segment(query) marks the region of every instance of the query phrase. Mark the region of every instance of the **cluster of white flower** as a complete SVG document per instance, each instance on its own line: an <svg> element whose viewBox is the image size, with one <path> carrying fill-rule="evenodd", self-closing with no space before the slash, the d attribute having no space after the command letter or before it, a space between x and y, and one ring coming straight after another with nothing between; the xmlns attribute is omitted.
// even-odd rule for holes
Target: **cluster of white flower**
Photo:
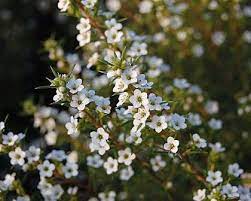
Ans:
<svg viewBox="0 0 251 201"><path fill-rule="evenodd" d="M206 139L207 134L220 132L224 129L222 120L218 119L219 103L206 98L199 86L191 84L188 80L179 76L169 79L169 72L171 68L161 56L153 50L156 46L167 41L164 45L169 45L173 35L180 45L194 37L196 41L189 50L197 58L204 56L205 48L200 42L201 34L187 26L186 20L182 17L189 7L189 3L185 2L181 3L170 0L162 2L158 1L144 0L138 3L137 9L140 13L131 16L137 22L139 16L149 17L152 12L163 30L152 35L140 35L125 26L122 20L115 20L116 12L125 8L122 1L106 0L107 9L115 13L103 11L101 3L96 0L83 0L79 3L68 0L58 0L58 7L61 12L68 12L79 19L76 29L80 33L76 36L85 61L77 54L64 54L63 50L51 41L53 48L49 48L49 57L56 62L58 67L69 66L67 70L61 74L53 71L55 78L50 80L50 87L56 89L56 93L53 98L54 102L64 106L63 108L39 107L34 110L34 125L43 133L46 144L53 147L47 151L43 142L40 148L35 143L23 150L20 141L24 138L24 134L6 133L5 122L0 122L1 144L1 152L9 154L11 165L21 168L24 173L28 175L30 171L38 171L40 179L37 187L45 201L53 201L66 199L78 200L78 194L88 192L82 199L92 201L104 201L127 200L127 193L131 193L130 185L132 180L150 175L153 185L161 185L165 190L173 187L173 183L178 182L176 169L181 168L189 174L193 175L199 185L193 185L197 190L193 197L193 201L211 200L211 201L232 199L251 200L250 192L245 190L234 181L240 179L244 172L237 163L230 164L225 171L216 161L223 158L224 148L220 142L215 142L214 136ZM4 179L0 181L0 192L15 191L17 195L16 200L30 200L16 174L6 174ZM209 39L215 49L224 44L228 39L228 34L219 29L210 31ZM220 5L216 0L204 2L209 12L215 12ZM205 160L197 161L193 165L193 155L202 153ZM134 195L128 199L133 200L145 200L144 194ZM240 98L240 103L246 104L250 98ZM243 35L246 41L250 40L249 32ZM112 188L122 189L121 193L113 191ZM107 185L99 185L100 181L107 181ZM246 14L251 13L246 7ZM221 15L222 20L228 18ZM244 114L240 109L238 114ZM202 15L206 19L210 16ZM247 105L244 110L248 112ZM180 53L179 57L185 57ZM138 182L132 182L133 186Z"/></svg>
<svg viewBox="0 0 251 201"><path fill-rule="evenodd" d="M42 160L41 155L42 150L38 147L31 145L25 152L20 146L20 141L26 136L22 133L16 135L11 132L2 135L2 145L1 145L4 150L9 149L8 153L10 160L10 164L14 166L21 166L22 170L27 173L30 171L38 170L40 177L40 182L38 188L43 196L44 200L59 200L64 192L63 188L59 184L53 185L46 179L52 178L57 170L60 176L63 176L67 179L74 177L78 175L78 167L77 160L74 153L68 154L67 156L63 150L53 150L45 156L44 160ZM9 190L14 190L18 193L20 191L19 186L15 183L20 181L16 180L16 172L11 174L6 174L5 179L0 182L0 188L1 192L5 192ZM30 200L30 197L23 192L22 194L15 199L17 200ZM62 163L66 160L65 164ZM61 163L61 165L58 164Z"/></svg>
<svg viewBox="0 0 251 201"><path fill-rule="evenodd" d="M240 200L249 200L250 198L250 193L248 192L246 193L241 191L243 190L240 190L244 188L240 187L239 190L237 186L233 186L229 183L223 184L225 185L220 185L223 181L222 172L220 171L208 171L208 175L206 179L206 181L210 183L213 187L213 189L207 196L207 192L206 189L198 189L193 198L194 201L201 201L206 199L207 198L210 200L215 200L219 199L221 200L236 199L240 198ZM233 174L233 169L237 169L235 171L237 178L242 172L241 168L240 170L238 163L229 166L229 174Z"/></svg>
<svg viewBox="0 0 251 201"><path fill-rule="evenodd" d="M110 149L110 147L108 143L107 142L109 138L109 134L102 128L98 128L97 131L90 132L91 142L89 146L90 146L91 152L96 151L101 155L104 155L106 151Z"/></svg>
<svg viewBox="0 0 251 201"><path fill-rule="evenodd" d="M149 67L149 71L148 69L147 76L150 78L155 78L161 75L161 73L166 73L170 71L170 67L169 65L164 63L163 59L155 56L148 56L147 55L146 62Z"/></svg>
<svg viewBox="0 0 251 201"><path fill-rule="evenodd" d="M117 23L117 22L113 17L112 19L105 21L105 25L107 26L108 30L107 29L104 33L107 39L107 43L109 43L113 44L118 43L122 40L123 34L123 32L119 30L123 29L122 28L122 24L121 23Z"/></svg>
<svg viewBox="0 0 251 201"><path fill-rule="evenodd" d="M239 105L238 111L237 111L240 116L247 114L250 114L251 110L251 93L246 96L243 96L238 99Z"/></svg>
<svg viewBox="0 0 251 201"><path fill-rule="evenodd" d="M76 27L79 32L78 36L77 34L77 39L79 42L79 46L81 46L81 47L87 44L91 41L91 27L89 19L83 18L81 18L79 23Z"/></svg>
<svg viewBox="0 0 251 201"><path fill-rule="evenodd" d="M214 197L214 199L220 196L221 196L223 200L227 195L228 200L229 199L234 199L239 198L240 194L237 186L233 186L229 183L223 185L215 188L213 190L208 196L208 198L213 199ZM207 180L211 185L215 187L216 186L223 182L222 174L221 171L217 171L213 172L214 171L209 171L208 173ZM228 170L229 174L233 174L234 173L237 178L241 173L242 175L243 170L239 169L239 165L236 163L231 165L230 165ZM199 190L197 194L197 200L200 200L199 197L203 200L202 197L206 198L206 192L204 188L203 191L203 192Z"/></svg>
<svg viewBox="0 0 251 201"><path fill-rule="evenodd" d="M91 152L97 151L99 155L88 156L87 161L87 165L94 168L104 167L108 175L120 171L120 180L128 180L134 175L134 171L131 165L137 154L132 153L131 148L117 149L118 157L111 155L109 150L114 150L113 146L125 146L125 143L133 143L137 145L143 142L142 133L145 133L147 126L153 130L161 136L166 134L166 131L176 132L185 129L189 126L199 127L204 123L200 113L189 113L187 119L189 124L186 123L186 116L174 112L167 113L171 108L169 104L160 96L153 92L152 88L153 83L148 81L146 75L150 78L155 78L161 75L162 72L168 72L170 69L169 65L165 64L162 58L154 56L148 56L147 44L145 41L145 36L140 36L130 30L124 30L122 23L118 22L114 17L104 20L104 24L107 29L103 31L108 47L104 52L99 53L99 48L104 41L102 35L98 45L95 45L92 57L89 58L89 67L97 64L97 61L101 56L108 68L106 75L108 79L112 81L114 85L113 89L114 95L118 95L118 100L115 111L119 120L125 123L131 122L132 126L129 130L125 130L126 134L120 134L118 141L114 135L114 121L107 122L102 125L102 121L96 125L97 130L90 133L91 141L89 145ZM86 89L82 84L84 80L61 76L63 85L54 85L58 92L61 87L63 101L69 102L70 106L78 110L74 117L66 125L69 134L78 137L80 133L79 123L87 114L92 107L90 103L94 101L96 110L102 114L114 115L111 104L110 99L95 95L95 91ZM198 102L203 102L203 97L201 97L201 90L198 86L190 84L185 78L176 78L172 81L174 87L170 86L166 91L168 93L175 90L186 91L193 94L198 94ZM218 141L216 144L209 143L196 133L192 135L192 145L200 149L210 147L214 153L219 153L225 150ZM167 141L162 145L164 150L170 153L171 157L179 151L180 141L171 136L167 136ZM223 181L220 171L209 171L206 179L212 186L216 186ZM158 171L166 167L166 162L162 159L161 155L157 155L150 160L153 171ZM208 115L218 114L219 106L217 102L209 100L205 102L204 109ZM139 6L140 13L145 14L151 12L154 4L150 1L142 1ZM222 45L226 39L224 33L217 31L212 36L212 40L215 45ZM222 127L222 121L212 117L208 122L209 128L213 130L220 130ZM181 18L177 16L173 16L169 23L171 28L177 29L183 25ZM144 64L149 66L149 70L143 74L141 68L136 61L138 57L144 58L145 55ZM171 3L168 6L172 5L171 12L181 12L185 11L187 7L185 4L179 7ZM204 51L202 45L198 44L193 49L195 56L200 57ZM194 200L203 200L206 196L206 190L202 189L194 196ZM131 42L129 48L122 50L122 40ZM185 32L180 31L177 35L180 41L187 37ZM236 175L235 167L229 166L229 171ZM213 11L216 6L212 2L209 7ZM129 166L120 170L120 169L120 163ZM85 25L81 24L77 29L81 31ZM86 25L88 31L90 31L90 24L89 21ZM86 6L87 8L92 9L96 1L90 7ZM109 193L102 195L109 197ZM188 98L189 104L193 102ZM162 24L167 23L162 19ZM124 129L118 128L119 131ZM108 45L112 45L113 49ZM97 196L102 200L101 196Z"/></svg>
<svg viewBox="0 0 251 201"><path fill-rule="evenodd" d="M65 124L71 120L73 123L73 119L70 118L71 112L70 114L64 111L58 111L57 109L50 107L39 107L35 113L34 114L34 125L36 128L40 128L41 133L45 134L45 140L48 145L52 145L56 144L57 138L58 140L58 135L60 131L58 130L56 125L60 124L64 125ZM76 132L69 132L70 134L72 133L73 134ZM73 126L72 129L74 128Z"/></svg>

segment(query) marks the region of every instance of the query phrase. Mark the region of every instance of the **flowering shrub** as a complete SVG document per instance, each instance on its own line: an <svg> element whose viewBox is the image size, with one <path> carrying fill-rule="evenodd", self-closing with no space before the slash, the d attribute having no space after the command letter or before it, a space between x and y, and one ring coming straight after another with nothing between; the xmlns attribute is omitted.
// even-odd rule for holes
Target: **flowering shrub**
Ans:
<svg viewBox="0 0 251 201"><path fill-rule="evenodd" d="M201 57L207 50L197 41L210 40L212 48L220 48L228 38L222 30L215 30L203 39L197 28L210 29L210 23L201 28L200 19L194 19L194 30L185 20L190 7L196 7L196 2L155 1L145 0L130 4L116 0L109 0L104 3L96 0L58 0L58 10L73 17L77 22L76 29L78 33L76 37L78 44L77 53L71 54L65 53L60 43L53 38L46 40L44 46L54 64L52 70L54 77L48 78L49 84L40 88L54 89L53 106L31 105L25 109L27 113L34 116L34 127L39 128L43 136L43 143L34 143L29 146L23 145L25 133L14 134L6 127L7 121L0 122L1 140L1 153L8 155L12 167L0 184L2 200L86 200L90 201L139 200L191 200L198 201L251 200L251 194L243 184L241 177L244 171L237 162L228 157L228 151L221 140L221 136L225 134L224 123L218 115L219 103L213 100L197 85L188 81L175 70L176 66L169 66L162 51L174 44L173 54L176 58ZM251 15L247 7L241 12L238 1L201 1L199 8L205 8L211 15L204 15L205 19L213 17L227 22L229 16L224 12L218 13L219 4L225 5L230 14L233 24L232 28L239 28L237 22L242 20L243 15ZM244 46L251 41L249 31L245 31L240 43ZM146 33L136 33L144 26ZM27 188L27 180L34 180ZM190 51L180 51L187 46ZM150 28L146 21L152 22ZM246 104L247 97L241 104ZM136 9L139 13L134 15Z"/></svg>

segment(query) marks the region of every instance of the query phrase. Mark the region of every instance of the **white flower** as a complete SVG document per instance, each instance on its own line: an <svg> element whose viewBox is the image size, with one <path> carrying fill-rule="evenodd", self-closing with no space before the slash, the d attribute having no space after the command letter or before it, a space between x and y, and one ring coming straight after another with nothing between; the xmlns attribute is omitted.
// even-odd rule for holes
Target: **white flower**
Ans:
<svg viewBox="0 0 251 201"><path fill-rule="evenodd" d="M243 169L240 168L238 163L233 163L235 164L230 164L228 167L228 172L229 174L234 176L237 177L238 177L244 172Z"/></svg>
<svg viewBox="0 0 251 201"><path fill-rule="evenodd" d="M115 83L115 87L114 85L113 92L117 93L115 92L124 92L128 87L128 86L124 81L122 78L118 78L114 81Z"/></svg>
<svg viewBox="0 0 251 201"><path fill-rule="evenodd" d="M90 20L85 18L81 18L80 21L80 22L76 27L77 31L78 29L80 33L84 33L90 30L91 29Z"/></svg>
<svg viewBox="0 0 251 201"><path fill-rule="evenodd" d="M107 43L119 43L121 41L123 34L124 33L113 28L112 28L110 29L109 29L105 31L105 35L107 38Z"/></svg>
<svg viewBox="0 0 251 201"><path fill-rule="evenodd" d="M223 148L220 142L216 142L215 144L211 144L210 142L209 146L213 151L217 153L224 152L225 150L224 146Z"/></svg>
<svg viewBox="0 0 251 201"><path fill-rule="evenodd" d="M81 69L81 63L82 63L77 53L67 53L66 55L66 59L68 63L72 66L74 66L73 69L72 69L75 74L76 74L80 73Z"/></svg>
<svg viewBox="0 0 251 201"><path fill-rule="evenodd" d="M24 165L25 161L24 160L25 156L25 152L23 151L22 150L20 147L16 147L14 151L9 152L9 156L11 159L10 163L13 165L16 165L17 164L21 166Z"/></svg>
<svg viewBox="0 0 251 201"><path fill-rule="evenodd" d="M247 42L247 43L251 43L251 31L246 30L243 34L243 40Z"/></svg>
<svg viewBox="0 0 251 201"><path fill-rule="evenodd" d="M170 24L170 27L174 29L178 29L179 28L183 25L183 21L181 17L182 16L174 15L176 16L172 16L170 19L169 21L168 19L168 24ZM166 21L164 19L162 23ZM162 27L164 25L163 23Z"/></svg>
<svg viewBox="0 0 251 201"><path fill-rule="evenodd" d="M166 38L165 34L162 32L157 32L159 33L155 33L153 36L153 42L158 43L159 43L165 40Z"/></svg>
<svg viewBox="0 0 251 201"><path fill-rule="evenodd" d="M185 89L189 87L190 87L190 83L188 83L186 79L182 78L184 79L181 79L175 78L173 82L174 86L180 89Z"/></svg>
<svg viewBox="0 0 251 201"><path fill-rule="evenodd" d="M118 100L119 98L119 101L116 106L118 107L124 104L128 98L129 96L130 95L126 92L124 92L120 94Z"/></svg>
<svg viewBox="0 0 251 201"><path fill-rule="evenodd" d="M98 152L100 155L104 155L106 151L110 149L110 147L108 143L106 143L103 145L98 144L93 142L92 141L89 145L89 147L91 150L91 152L98 151Z"/></svg>
<svg viewBox="0 0 251 201"><path fill-rule="evenodd" d="M109 139L109 135L103 128L98 128L96 133L96 131L92 131L90 134L93 143L97 143L101 145L102 146L106 144L108 139Z"/></svg>
<svg viewBox="0 0 251 201"><path fill-rule="evenodd" d="M142 107L138 108L137 114L136 112L133 117L134 118L133 125L136 126L140 126L141 124L142 130L145 125L145 123L147 119L150 115L150 113L147 107Z"/></svg>
<svg viewBox="0 0 251 201"><path fill-rule="evenodd" d="M19 137L17 136L19 135L14 135L13 132L10 132L5 135L2 135L3 142L1 142L5 145L12 146L17 142Z"/></svg>
<svg viewBox="0 0 251 201"><path fill-rule="evenodd" d="M71 151L66 157L66 161L70 163L77 163L78 159L78 152L76 151Z"/></svg>
<svg viewBox="0 0 251 201"><path fill-rule="evenodd" d="M54 169L55 171L55 166L54 164L49 162L48 160L45 160L42 164L38 165L37 169L39 170L40 177L51 177L53 174Z"/></svg>
<svg viewBox="0 0 251 201"><path fill-rule="evenodd" d="M40 153L41 149L39 148L34 147L36 146L30 146L28 150L26 152L26 158L28 159L28 163L31 163L35 161L38 161L40 157Z"/></svg>
<svg viewBox="0 0 251 201"><path fill-rule="evenodd" d="M37 188L38 186L38 188L42 194L42 195L47 191L52 188L52 184L48 183L46 179L42 177L40 179L40 183L39 181Z"/></svg>
<svg viewBox="0 0 251 201"><path fill-rule="evenodd" d="M59 0L58 3L58 10L59 8L61 12L63 12L67 11L68 8L70 4L70 1L68 0Z"/></svg>
<svg viewBox="0 0 251 201"><path fill-rule="evenodd" d="M145 1L141 1L139 4L139 12L143 14L146 13L150 13L152 9L153 5L153 3L152 2L148 0L143 0Z"/></svg>
<svg viewBox="0 0 251 201"><path fill-rule="evenodd" d="M12 201L30 201L30 197L26 195L27 196L19 196L15 199Z"/></svg>
<svg viewBox="0 0 251 201"><path fill-rule="evenodd" d="M226 196L231 199L239 197L238 188L235 186L230 185L232 184L227 184L222 186L222 191L220 192L224 195L228 195Z"/></svg>
<svg viewBox="0 0 251 201"><path fill-rule="evenodd" d="M148 124L153 130L154 128L156 132L159 133L163 130L165 130L167 127L166 119L165 116L159 116L155 115L152 117L152 121L149 123Z"/></svg>
<svg viewBox="0 0 251 201"><path fill-rule="evenodd" d="M161 108L165 110L169 110L170 109L170 105L168 103L164 102L161 103Z"/></svg>
<svg viewBox="0 0 251 201"><path fill-rule="evenodd" d="M67 179L78 175L78 164L74 163L71 163L67 162L62 168L62 170L65 176L66 179L67 177Z"/></svg>
<svg viewBox="0 0 251 201"><path fill-rule="evenodd" d="M209 127L213 129L214 130L218 130L222 128L222 121L220 120L218 120L214 118L210 119L210 121L208 123Z"/></svg>
<svg viewBox="0 0 251 201"><path fill-rule="evenodd" d="M182 116L176 113L175 112L172 116L171 114L171 118L170 122L172 127L176 130L185 129L187 126L185 122L185 118Z"/></svg>
<svg viewBox="0 0 251 201"><path fill-rule="evenodd" d="M76 195L78 191L78 187L76 186L72 187L70 187L67 189L67 193L70 195Z"/></svg>
<svg viewBox="0 0 251 201"><path fill-rule="evenodd" d="M191 113L188 115L188 120L191 125L196 126L197 126L201 125L202 121L201 122L201 118L199 114L195 114Z"/></svg>
<svg viewBox="0 0 251 201"><path fill-rule="evenodd" d="M135 89L133 94L129 99L131 103L132 103L135 108L139 108L141 106L147 106L149 102L147 98L147 93L143 92L142 93L139 89Z"/></svg>
<svg viewBox="0 0 251 201"><path fill-rule="evenodd" d="M23 133L19 133L17 134L18 138L17 142L20 142L25 136L25 134Z"/></svg>
<svg viewBox="0 0 251 201"><path fill-rule="evenodd" d="M129 143L135 143L136 145L141 143L142 142L141 133L139 132L131 132L129 136L126 137L126 142Z"/></svg>
<svg viewBox="0 0 251 201"><path fill-rule="evenodd" d="M79 92L78 93L78 94L72 96L72 101L71 99L70 105L71 107L76 108L80 111L83 111L84 110L86 105L90 103L90 99L87 97L85 92L87 91L83 90Z"/></svg>
<svg viewBox="0 0 251 201"><path fill-rule="evenodd" d="M134 83L138 82L137 81L138 72L136 70L128 68L129 69L124 70L121 76L121 77L126 84L128 85Z"/></svg>
<svg viewBox="0 0 251 201"><path fill-rule="evenodd" d="M195 57L200 57L204 54L204 50L203 46L199 44L195 44L192 48L192 52Z"/></svg>
<svg viewBox="0 0 251 201"><path fill-rule="evenodd" d="M64 98L64 94L58 89L56 91L56 95L53 96L53 101L58 102Z"/></svg>
<svg viewBox="0 0 251 201"><path fill-rule="evenodd" d="M66 156L65 151L61 150L52 150L48 155L47 153L46 159L54 160L62 162L60 161L62 161L66 159Z"/></svg>
<svg viewBox="0 0 251 201"><path fill-rule="evenodd" d="M179 141L174 139L173 137L168 137L167 139L167 143L164 144L164 149L173 153L177 153L179 144Z"/></svg>
<svg viewBox="0 0 251 201"><path fill-rule="evenodd" d="M115 201L116 193L114 191L110 191L107 193L102 192L98 194L98 196L100 200L101 201Z"/></svg>
<svg viewBox="0 0 251 201"><path fill-rule="evenodd" d="M77 80L73 79L71 79L67 82L66 87L67 88L70 90L70 93L74 94L81 91L84 87L82 84L82 80L80 79L75 79Z"/></svg>
<svg viewBox="0 0 251 201"><path fill-rule="evenodd" d="M91 167L98 168L102 166L104 162L100 156L101 155L96 154L92 156L88 156L87 159L87 165Z"/></svg>
<svg viewBox="0 0 251 201"><path fill-rule="evenodd" d="M149 110L155 110L160 111L162 108L161 103L163 102L161 97L160 96L156 96L156 95L152 93L151 94L150 93L148 98L149 102L149 106L148 104Z"/></svg>
<svg viewBox="0 0 251 201"><path fill-rule="evenodd" d="M52 185L47 183L46 185L45 183L45 187L47 184L47 187L43 189L41 187L41 193L44 199L44 200L49 201L53 201L60 200L60 199L64 192L63 188L58 184L53 186Z"/></svg>
<svg viewBox="0 0 251 201"><path fill-rule="evenodd" d="M90 90L84 89L83 88L82 93L86 94L85 95L90 101L91 102L95 100L95 95L96 97L95 92L94 90Z"/></svg>
<svg viewBox="0 0 251 201"><path fill-rule="evenodd" d="M107 29L115 28L113 29L118 30L122 29L122 24L121 23L117 23L116 19L114 18L110 19L105 21L105 25L109 28Z"/></svg>
<svg viewBox="0 0 251 201"><path fill-rule="evenodd" d="M81 1L83 5L87 8L92 9L95 5L97 2L97 0L83 0Z"/></svg>
<svg viewBox="0 0 251 201"><path fill-rule="evenodd" d="M137 84L135 84L133 85L137 88L145 89L149 89L151 88L153 84L152 82L148 82L146 78L146 75L144 74L139 74L137 77Z"/></svg>
<svg viewBox="0 0 251 201"><path fill-rule="evenodd" d="M108 70L107 74L107 78L112 78L117 77L121 75L121 69L116 69L118 70ZM108 57L107 55L104 59L109 62L111 62L112 59L110 57L108 60L107 56ZM114 52L113 53L114 55Z"/></svg>
<svg viewBox="0 0 251 201"><path fill-rule="evenodd" d="M214 114L218 113L219 109L219 105L217 101L213 101L209 100L211 101L207 101L205 106L205 110L209 113L207 114Z"/></svg>
<svg viewBox="0 0 251 201"><path fill-rule="evenodd" d="M214 186L215 186L222 182L223 180L221 171L217 171L213 172L214 171L208 171L208 175L206 179L206 181L210 183Z"/></svg>
<svg viewBox="0 0 251 201"><path fill-rule="evenodd" d="M5 127L5 123L4 122L0 122L0 133Z"/></svg>
<svg viewBox="0 0 251 201"><path fill-rule="evenodd" d="M213 33L211 39L212 37L212 41L215 45L219 46L224 43L226 37L224 33L225 32L217 31Z"/></svg>
<svg viewBox="0 0 251 201"><path fill-rule="evenodd" d="M79 45L80 47L84 46L90 42L91 38L91 31L86 31L88 32L79 33L77 36L77 40L79 41Z"/></svg>
<svg viewBox="0 0 251 201"><path fill-rule="evenodd" d="M120 179L124 181L128 181L134 174L134 172L131 166L128 166L128 167L121 170L120 173Z"/></svg>
<svg viewBox="0 0 251 201"><path fill-rule="evenodd" d="M251 17L251 6L246 6L248 5L244 6L243 10L243 14L247 17Z"/></svg>
<svg viewBox="0 0 251 201"><path fill-rule="evenodd" d="M196 94L201 94L202 93L202 89L197 85L191 85L189 89L189 93ZM202 101L203 99L203 97L199 97L201 98L198 100Z"/></svg>
<svg viewBox="0 0 251 201"><path fill-rule="evenodd" d="M109 175L113 173L118 171L118 162L117 160L112 158L113 157L108 157L107 161L103 163L105 164L103 165L106 170L106 173Z"/></svg>
<svg viewBox="0 0 251 201"><path fill-rule="evenodd" d="M195 201L201 201L205 199L206 197L206 189L197 189L199 190L195 193L197 194L194 194L193 199Z"/></svg>
<svg viewBox="0 0 251 201"><path fill-rule="evenodd" d="M107 0L106 3L107 8L111 11L116 12L121 8L121 4L120 0Z"/></svg>
<svg viewBox="0 0 251 201"><path fill-rule="evenodd" d="M166 166L166 163L163 159L162 161L162 157L160 155L156 155L158 156L155 156L155 158L150 159L150 162L152 166L153 171L157 172L158 171Z"/></svg>
<svg viewBox="0 0 251 201"><path fill-rule="evenodd" d="M238 192L240 196L240 201L251 201L251 197L250 190L248 187L238 186Z"/></svg>
<svg viewBox="0 0 251 201"><path fill-rule="evenodd" d="M79 135L78 124L78 120L76 119L72 116L70 120L70 122L66 123L65 128L66 126L67 132L68 134L74 136L72 137L77 137Z"/></svg>
<svg viewBox="0 0 251 201"><path fill-rule="evenodd" d="M54 131L52 131L48 132L45 136L45 140L48 146L49 145L55 145L57 140L58 133Z"/></svg>
<svg viewBox="0 0 251 201"><path fill-rule="evenodd" d="M123 163L128 166L131 165L132 161L136 158L136 155L133 153L131 153L131 149L130 148L126 148L126 149L118 151L118 155L119 155L118 161L119 163Z"/></svg>
<svg viewBox="0 0 251 201"><path fill-rule="evenodd" d="M187 32L183 31L178 31L176 35L178 41L180 42L184 41L187 37Z"/></svg>
<svg viewBox="0 0 251 201"><path fill-rule="evenodd" d="M193 136L192 137L195 144L198 148L204 148L208 145L207 144L206 140L202 138L197 134L193 134Z"/></svg>
<svg viewBox="0 0 251 201"><path fill-rule="evenodd" d="M91 139L91 143L89 145L91 152L98 151L99 154L102 155L108 150L111 148L107 142L108 138L109 138L109 134L102 128L98 128L97 132L94 131L90 133Z"/></svg>
<svg viewBox="0 0 251 201"><path fill-rule="evenodd" d="M104 113L109 114L111 109L110 102L109 98L105 98L101 97L99 99L95 101L95 102L97 106L96 110L97 109L99 111Z"/></svg>
<svg viewBox="0 0 251 201"><path fill-rule="evenodd" d="M16 173L11 173L13 174L7 174L5 175L5 179L2 181L0 181L0 189L1 191L5 191L9 189L10 190L12 189L13 185L13 183L15 180Z"/></svg>
<svg viewBox="0 0 251 201"><path fill-rule="evenodd" d="M95 52L88 60L88 63L86 67L89 68L90 68L96 64L98 60L99 56L99 54Z"/></svg>
<svg viewBox="0 0 251 201"><path fill-rule="evenodd" d="M132 45L128 51L128 55L132 57L137 57L147 55L148 51L147 50L147 44L145 43L141 43L137 41L134 41Z"/></svg>
<svg viewBox="0 0 251 201"><path fill-rule="evenodd" d="M217 1L213 0L209 3L208 7L210 10L214 10L218 8L218 6L219 6Z"/></svg>

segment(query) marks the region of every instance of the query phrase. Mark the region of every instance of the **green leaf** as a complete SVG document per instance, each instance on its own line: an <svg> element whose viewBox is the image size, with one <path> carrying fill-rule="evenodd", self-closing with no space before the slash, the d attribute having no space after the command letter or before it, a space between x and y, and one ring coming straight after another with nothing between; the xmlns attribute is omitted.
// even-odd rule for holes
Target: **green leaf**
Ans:
<svg viewBox="0 0 251 201"><path fill-rule="evenodd" d="M52 72L55 77L58 77L58 74L54 68L50 66L50 68Z"/></svg>
<svg viewBox="0 0 251 201"><path fill-rule="evenodd" d="M36 90L39 89L51 89L56 87L48 86L40 86L35 88Z"/></svg>

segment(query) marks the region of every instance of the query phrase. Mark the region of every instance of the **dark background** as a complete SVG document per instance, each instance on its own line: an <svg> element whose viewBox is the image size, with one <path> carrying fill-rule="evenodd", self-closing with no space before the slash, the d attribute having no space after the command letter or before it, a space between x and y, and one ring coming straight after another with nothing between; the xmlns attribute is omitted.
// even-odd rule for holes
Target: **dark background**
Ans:
<svg viewBox="0 0 251 201"><path fill-rule="evenodd" d="M22 115L22 102L28 98L32 98L37 102L48 102L40 99L42 99L51 93L47 90L36 90L35 87L48 84L46 77L51 74L48 61L48 55L42 50L43 42L53 34L56 37L60 37L65 34L73 34L69 26L69 21L71 19L57 12L56 3L58 1L46 0L0 0L0 7L0 84L1 97L0 102L0 120L4 120L7 114L9 116L8 127L11 127L14 131L19 132L32 123L30 119ZM51 99L50 95L47 99Z"/></svg>

